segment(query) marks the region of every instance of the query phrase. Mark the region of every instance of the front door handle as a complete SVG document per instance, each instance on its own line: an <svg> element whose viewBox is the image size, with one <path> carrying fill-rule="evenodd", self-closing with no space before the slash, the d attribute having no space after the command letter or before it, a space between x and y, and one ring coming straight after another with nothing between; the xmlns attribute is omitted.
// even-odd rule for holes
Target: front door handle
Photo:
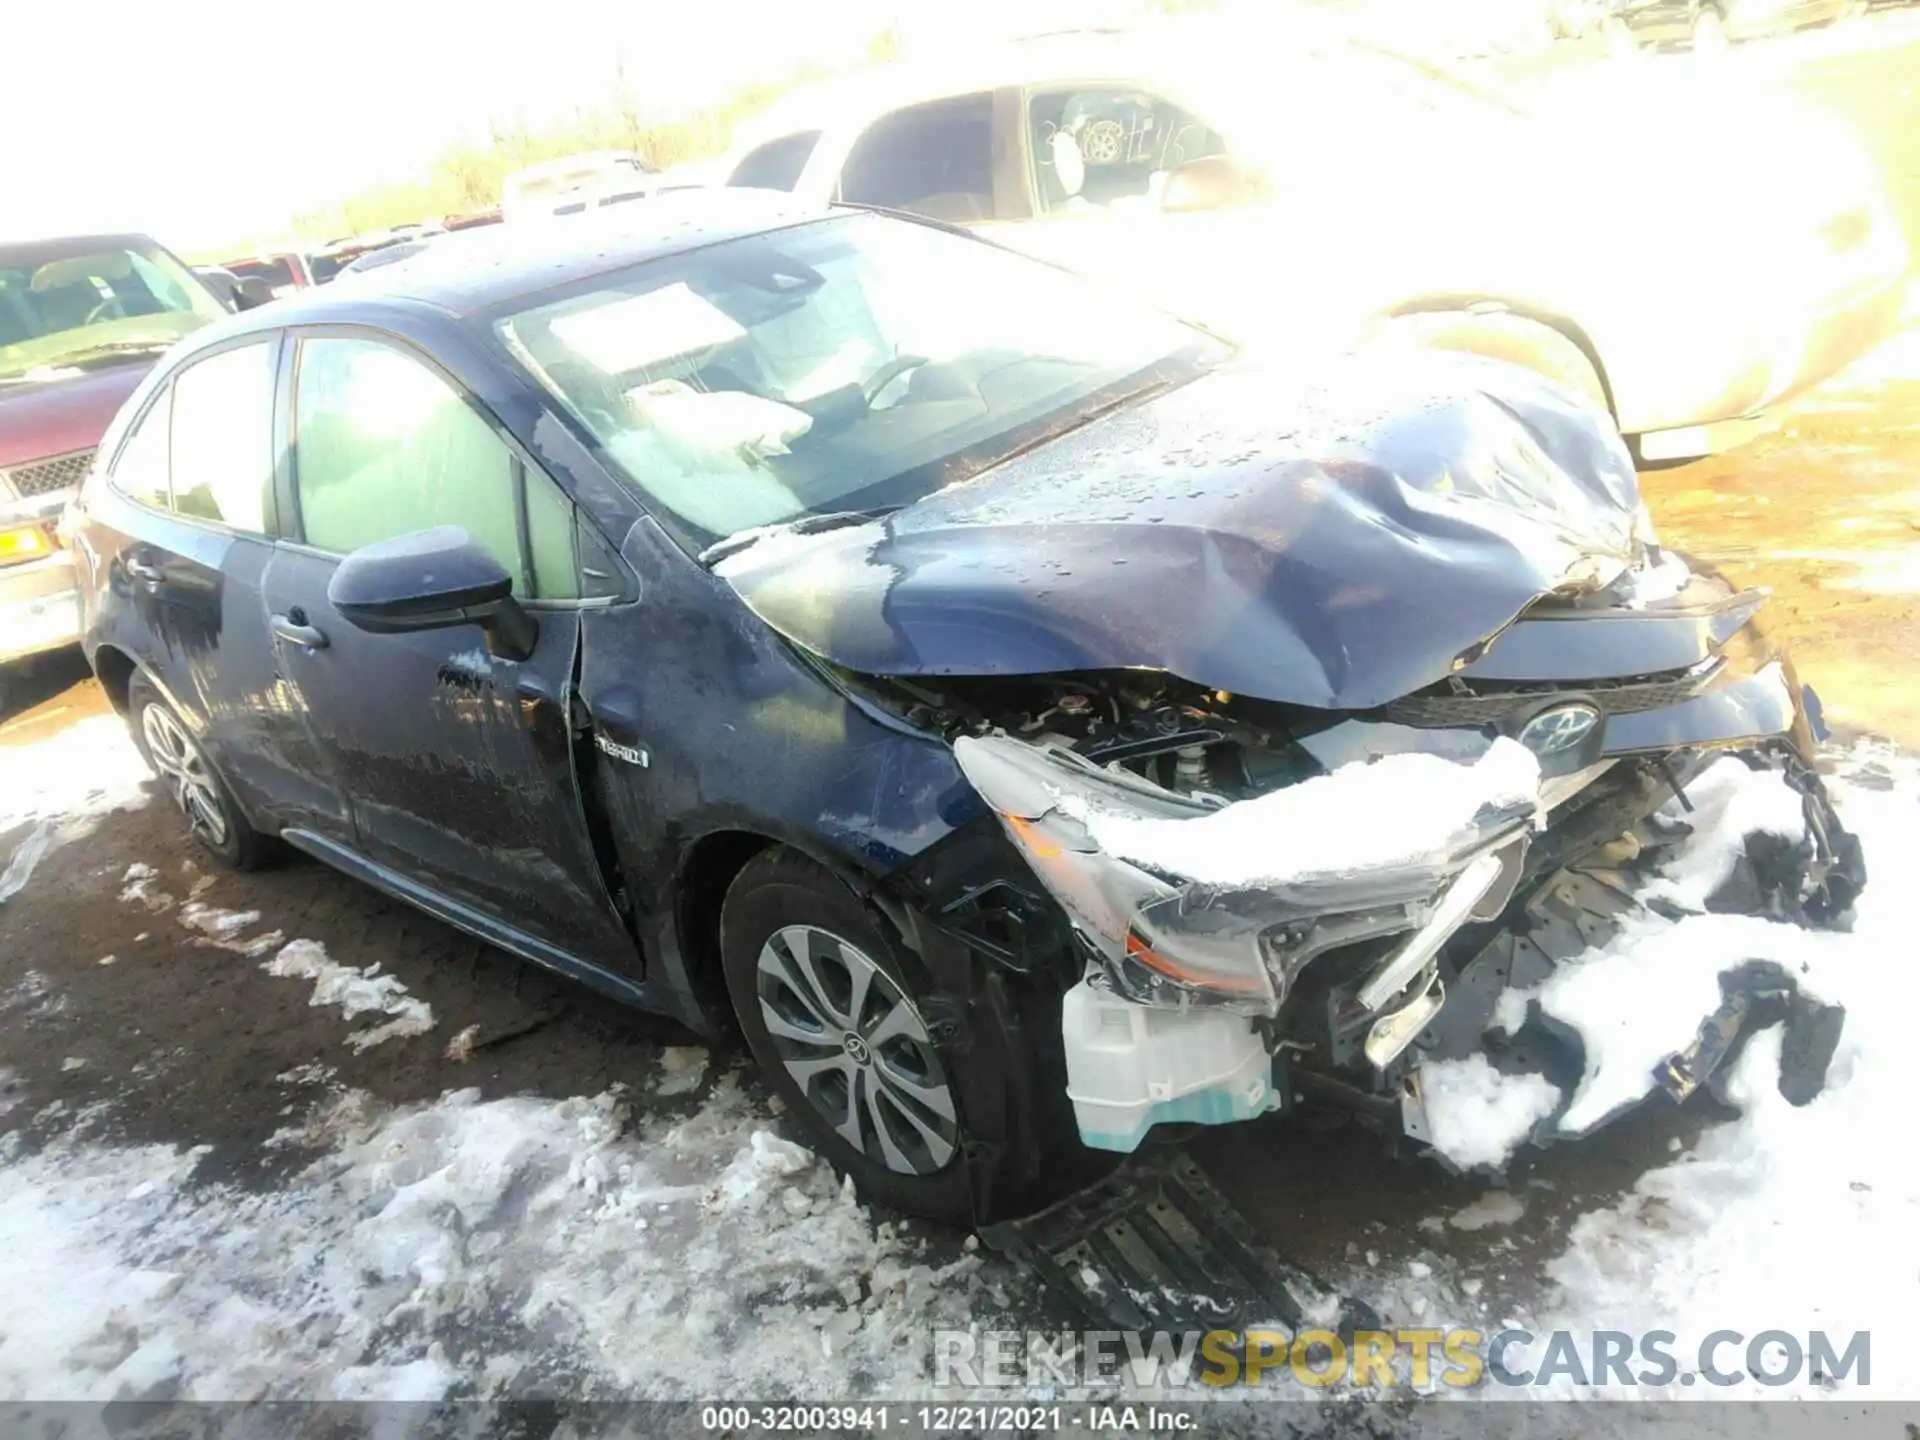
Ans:
<svg viewBox="0 0 1920 1440"><path fill-rule="evenodd" d="M310 650L318 650L326 648L329 642L324 632L303 622L304 617L297 619L288 615L273 615L270 620L271 629L279 637Z"/></svg>
<svg viewBox="0 0 1920 1440"><path fill-rule="evenodd" d="M158 586L164 579L164 572L157 566L143 560L132 558L124 558L123 566L129 578L149 586Z"/></svg>

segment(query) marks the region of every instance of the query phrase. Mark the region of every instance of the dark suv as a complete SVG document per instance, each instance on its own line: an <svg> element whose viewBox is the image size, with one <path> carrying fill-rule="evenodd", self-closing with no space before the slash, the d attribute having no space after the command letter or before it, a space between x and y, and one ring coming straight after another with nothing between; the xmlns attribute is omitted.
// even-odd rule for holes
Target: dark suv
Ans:
<svg viewBox="0 0 1920 1440"><path fill-rule="evenodd" d="M79 614L71 561L55 531L60 512L86 473L106 425L157 358L170 345L226 313L226 308L194 273L151 239L137 235L100 235L0 245L0 665L77 641Z"/></svg>
<svg viewBox="0 0 1920 1440"><path fill-rule="evenodd" d="M1602 415L1522 368L1448 355L1296 385L1195 330L1040 263L935 225L713 190L443 247L211 328L145 381L120 414L75 513L91 663L202 842L235 866L290 844L510 951L708 1032L735 1023L821 1149L877 1197L950 1218L1032 1202L1094 1151L1131 1151L1153 1124L1240 1121L1312 1090L1420 1136L1422 1064L1478 1052L1503 991L1533 985L1616 917L1612 842L1657 810L1715 748L1781 768L1806 799L1807 843L1770 852L1771 905L1840 914L1860 881L1857 852L1820 791L1799 681L1752 623L1760 602L1658 550L1638 503L1631 460ZM1570 1085L1581 1065L1529 1024L1505 1063L1545 1064Z"/></svg>

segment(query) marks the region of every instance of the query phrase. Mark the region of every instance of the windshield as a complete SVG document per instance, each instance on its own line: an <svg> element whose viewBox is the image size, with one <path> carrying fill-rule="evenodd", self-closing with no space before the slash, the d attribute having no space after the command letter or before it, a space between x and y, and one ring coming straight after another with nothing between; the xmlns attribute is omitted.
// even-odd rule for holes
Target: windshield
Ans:
<svg viewBox="0 0 1920 1440"><path fill-rule="evenodd" d="M297 281L290 258L283 256L273 256L229 262L225 267L238 277L260 279L277 290L295 285Z"/></svg>
<svg viewBox="0 0 1920 1440"><path fill-rule="evenodd" d="M192 331L227 314L217 299L180 263L158 248L116 248L76 253L50 246L0 249L0 381L29 381L105 364L130 355L156 354Z"/></svg>
<svg viewBox="0 0 1920 1440"><path fill-rule="evenodd" d="M706 541L805 516L903 505L1134 394L1190 378L1222 348L1199 331L1040 263L964 237L880 216L857 214L728 242L598 279L591 290L498 320L497 331L517 361L582 421L633 485Z"/></svg>

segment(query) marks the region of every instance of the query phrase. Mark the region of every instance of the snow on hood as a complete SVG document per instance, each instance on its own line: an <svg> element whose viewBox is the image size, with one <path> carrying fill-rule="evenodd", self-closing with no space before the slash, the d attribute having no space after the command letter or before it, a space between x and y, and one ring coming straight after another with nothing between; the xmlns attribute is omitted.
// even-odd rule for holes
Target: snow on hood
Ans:
<svg viewBox="0 0 1920 1440"><path fill-rule="evenodd" d="M1470 765L1428 753L1393 754L1370 764L1355 763L1193 819L1158 818L1108 809L1075 796L1063 797L1063 807L1076 814L1102 851L1151 869L1222 887L1277 885L1404 868L1439 861L1489 811L1527 814L1539 804L1538 758L1516 741L1501 736Z"/></svg>
<svg viewBox="0 0 1920 1440"><path fill-rule="evenodd" d="M1526 370L1466 355L1417 355L1342 364L1306 389L1282 371L1242 363L1147 403L1101 419L971 480L948 487L872 525L754 544L716 567L761 619L800 646L854 671L884 675L1006 675L1123 668L1157 669L1214 689L1324 708L1369 708L1441 679L1545 593L1604 585L1635 558L1638 494L1630 457L1605 421Z"/></svg>

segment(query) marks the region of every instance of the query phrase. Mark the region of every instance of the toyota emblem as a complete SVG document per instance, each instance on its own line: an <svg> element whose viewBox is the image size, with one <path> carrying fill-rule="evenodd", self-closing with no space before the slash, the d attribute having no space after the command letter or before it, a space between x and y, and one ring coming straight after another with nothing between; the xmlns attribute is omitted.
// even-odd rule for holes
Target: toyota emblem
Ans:
<svg viewBox="0 0 1920 1440"><path fill-rule="evenodd" d="M1600 722L1600 712L1595 706L1581 702L1572 702L1547 709L1536 715L1522 727L1517 737L1522 744L1543 759L1576 749L1583 744Z"/></svg>

